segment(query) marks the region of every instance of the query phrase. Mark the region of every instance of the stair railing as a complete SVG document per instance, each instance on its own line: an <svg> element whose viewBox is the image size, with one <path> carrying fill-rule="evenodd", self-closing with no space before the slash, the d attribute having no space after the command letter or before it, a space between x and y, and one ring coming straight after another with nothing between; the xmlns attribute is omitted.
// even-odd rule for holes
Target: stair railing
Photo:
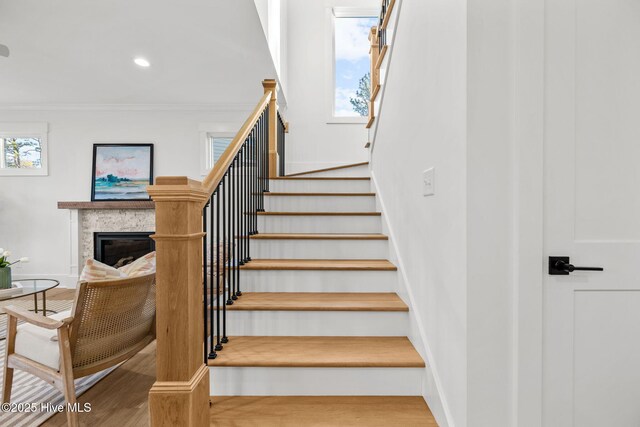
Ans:
<svg viewBox="0 0 640 427"><path fill-rule="evenodd" d="M277 149L279 165L278 168L278 176L286 176L285 167L286 162L285 157L285 141L286 133L288 133L288 123L283 118L279 110L277 116Z"/></svg>
<svg viewBox="0 0 640 427"><path fill-rule="evenodd" d="M388 50L387 39L387 29L391 15L393 9L397 0L382 0L382 4L377 26L372 27L369 34L370 48L370 62L371 66L370 75L370 95L368 120L365 128L370 128L373 124L375 120L374 105L381 86L380 77L380 69L384 58Z"/></svg>
<svg viewBox="0 0 640 427"><path fill-rule="evenodd" d="M251 259L250 236L257 233L257 212L264 211L264 193L269 191L269 178L278 175L278 153L284 159L284 132L280 148L278 131L286 125L278 115L275 80L263 80L264 95L212 169L202 182L183 177L158 177L148 192L155 203L156 217L156 233L152 236L156 242L157 261L156 274L156 368L157 378L149 393L150 423L154 426L209 426L209 374L206 361L215 357L229 343L226 307L242 296L241 267ZM281 159L280 170L285 170Z"/></svg>

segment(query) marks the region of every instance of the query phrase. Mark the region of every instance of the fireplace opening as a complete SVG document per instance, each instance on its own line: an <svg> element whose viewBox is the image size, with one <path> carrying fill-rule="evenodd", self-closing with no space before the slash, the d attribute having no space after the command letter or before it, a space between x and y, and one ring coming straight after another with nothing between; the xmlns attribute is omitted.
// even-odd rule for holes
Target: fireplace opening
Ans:
<svg viewBox="0 0 640 427"><path fill-rule="evenodd" d="M155 250L155 241L149 237L154 232L94 232L94 258L98 261L117 268L130 263L136 259Z"/></svg>

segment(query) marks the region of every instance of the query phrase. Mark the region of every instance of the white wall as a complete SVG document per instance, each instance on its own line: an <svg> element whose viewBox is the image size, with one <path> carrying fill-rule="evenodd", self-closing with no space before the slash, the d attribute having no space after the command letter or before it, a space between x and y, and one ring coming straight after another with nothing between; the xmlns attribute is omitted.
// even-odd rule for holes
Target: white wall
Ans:
<svg viewBox="0 0 640 427"><path fill-rule="evenodd" d="M278 95L286 97L288 84L287 49L287 36L288 32L287 23L287 0L254 0L255 4L274 65L278 78L280 94ZM281 98L278 103L282 106L286 106L286 99Z"/></svg>
<svg viewBox="0 0 640 427"><path fill-rule="evenodd" d="M468 0L467 105L467 243L467 304L468 338L467 342L468 404L468 422L470 426L512 426L513 395L512 332L513 324L514 272L518 270L514 238L514 173L515 169L513 141L514 105L513 48L515 44L512 0L494 0L490 3L480 0Z"/></svg>
<svg viewBox="0 0 640 427"><path fill-rule="evenodd" d="M465 131L466 79L466 2L462 0L436 0L427 2L403 1L384 96L384 102L372 155L372 170L385 208L384 212L405 274L408 293L412 295L412 308L418 321L426 348L419 348L434 375L425 388L425 397L441 425L446 425L445 412L456 426L465 426L467 415L467 363L466 174L466 136ZM435 196L422 197L422 171L435 166ZM441 397L444 409L439 409ZM419 341L412 337L414 344Z"/></svg>
<svg viewBox="0 0 640 427"><path fill-rule="evenodd" d="M531 295L531 262L539 268L539 235L534 239L536 229L527 218L527 209L541 209L541 200L527 196L527 188L534 189L541 183L531 171L526 156L541 154L529 148L531 123L536 123L540 114L532 108L542 96L536 71L531 71L530 55L540 65L538 28L528 19L539 6L532 2L464 0L449 1L439 0L428 2L403 2L372 157L372 168L406 280L408 295L413 295L413 307L422 330L428 359L448 423L458 426L490 426L535 425L540 416L539 396L532 395L539 380L526 375L527 366L539 366L539 355L530 356L521 352L531 347L524 333L538 326L518 324L518 311L539 308L539 301L521 299ZM421 196L421 171L435 165L435 196ZM425 395L429 403L439 401L427 383ZM530 405L521 400L528 397L534 402Z"/></svg>
<svg viewBox="0 0 640 427"><path fill-rule="evenodd" d="M44 177L0 177L0 247L10 248L16 256L29 256L32 262L16 267L13 274L52 277L68 282L70 261L69 220L69 211L57 209L57 201L86 201L90 200L92 156L92 144L99 142L154 142L154 176L171 175L185 175L201 180L200 158L202 154L199 137L199 123L209 123L228 124L235 133L246 117L249 111L226 112L206 111L16 111L0 110L0 121L40 121L49 123L49 175Z"/></svg>
<svg viewBox="0 0 640 427"><path fill-rule="evenodd" d="M326 79L330 77L329 73L332 57L327 45L332 35L327 22L327 10L333 6L366 7L378 8L381 3L377 0L336 0L314 1L287 0L287 55L288 61L287 74L287 96L288 110L285 118L290 122L290 132L287 136L287 163L288 173L343 164L367 161L367 152L363 147L367 140L367 133L363 124L327 124L328 115L327 100L334 95L327 90Z"/></svg>

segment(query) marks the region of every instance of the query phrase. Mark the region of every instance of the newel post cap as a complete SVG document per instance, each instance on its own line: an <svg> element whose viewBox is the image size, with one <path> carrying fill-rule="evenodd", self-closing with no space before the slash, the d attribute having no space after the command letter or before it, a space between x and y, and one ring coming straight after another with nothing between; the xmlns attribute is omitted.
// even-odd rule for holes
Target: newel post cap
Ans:
<svg viewBox="0 0 640 427"><path fill-rule="evenodd" d="M209 197L209 193L205 189L200 181L194 180L184 176L168 176L156 178L155 184L147 186L147 192L155 202L166 201L188 201L206 203Z"/></svg>

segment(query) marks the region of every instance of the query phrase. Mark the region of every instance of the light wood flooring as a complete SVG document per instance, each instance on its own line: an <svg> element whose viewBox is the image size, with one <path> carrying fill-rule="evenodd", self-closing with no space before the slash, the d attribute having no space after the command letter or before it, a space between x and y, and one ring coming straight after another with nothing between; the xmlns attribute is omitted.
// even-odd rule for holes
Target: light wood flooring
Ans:
<svg viewBox="0 0 640 427"><path fill-rule="evenodd" d="M327 293L305 292L300 293L264 292L250 292L245 294L232 305L227 307L228 310L267 310L290 311L408 311L408 306L394 293Z"/></svg>
<svg viewBox="0 0 640 427"><path fill-rule="evenodd" d="M229 338L229 342L219 354L217 358L209 361L209 366L296 367L424 367L425 363L406 337L360 337L346 336L338 337L316 336L305 337L267 336L238 336Z"/></svg>

